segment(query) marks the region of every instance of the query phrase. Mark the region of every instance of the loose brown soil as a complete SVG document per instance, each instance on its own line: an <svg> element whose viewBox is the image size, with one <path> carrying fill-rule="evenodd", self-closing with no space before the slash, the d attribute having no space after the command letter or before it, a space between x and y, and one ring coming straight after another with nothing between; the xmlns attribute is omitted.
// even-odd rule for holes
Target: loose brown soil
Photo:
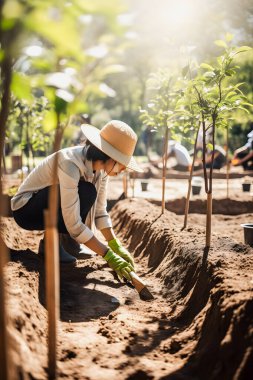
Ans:
<svg viewBox="0 0 253 380"><path fill-rule="evenodd" d="M87 255L87 259L78 260L77 267L61 267L61 303L58 345L59 379L104 379L131 380L154 379L194 379L250 380L253 375L253 249L243 243L243 233L240 224L252 220L252 214L232 216L214 215L212 245L208 253L204 248L205 236L204 231L205 215L190 214L188 228L182 232L183 216L167 211L161 216L160 208L144 200L121 200L112 210L111 215L118 235L134 254L138 273L145 280L156 299L149 302L141 301L136 291L117 282L102 258ZM46 335L47 318L45 307L44 278L44 265L37 253L41 233L29 232L20 229L10 216L1 219L1 229L6 245L10 248L11 258L6 270L12 349L16 379L46 379L47 358Z"/></svg>

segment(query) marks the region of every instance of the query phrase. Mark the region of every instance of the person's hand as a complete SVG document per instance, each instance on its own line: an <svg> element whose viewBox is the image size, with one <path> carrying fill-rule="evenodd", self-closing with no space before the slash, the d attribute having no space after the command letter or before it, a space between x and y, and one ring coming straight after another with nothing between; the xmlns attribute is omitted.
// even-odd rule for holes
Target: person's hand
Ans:
<svg viewBox="0 0 253 380"><path fill-rule="evenodd" d="M125 260L110 249L109 249L106 254L106 255L102 257L107 261L108 265L116 272L118 276L122 279L122 277L126 278L129 281L131 281L131 277L129 273L134 270L134 269L131 264L125 261Z"/></svg>
<svg viewBox="0 0 253 380"><path fill-rule="evenodd" d="M241 162L239 159L235 158L231 160L232 165L234 166L238 166L242 163Z"/></svg>
<svg viewBox="0 0 253 380"><path fill-rule="evenodd" d="M116 238L111 240L108 243L109 247L116 253L125 260L129 263L130 263L133 268L134 268L134 260L131 254L122 246L120 241L118 241L120 240Z"/></svg>

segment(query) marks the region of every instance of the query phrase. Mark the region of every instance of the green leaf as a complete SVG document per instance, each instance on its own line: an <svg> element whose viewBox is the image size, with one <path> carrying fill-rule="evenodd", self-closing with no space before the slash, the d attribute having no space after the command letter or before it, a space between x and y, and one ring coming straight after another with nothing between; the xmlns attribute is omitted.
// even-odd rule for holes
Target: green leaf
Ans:
<svg viewBox="0 0 253 380"><path fill-rule="evenodd" d="M213 71L214 69L215 68L210 65L206 63L201 63L200 67L206 69L210 71Z"/></svg>
<svg viewBox="0 0 253 380"><path fill-rule="evenodd" d="M235 70L229 69L225 71L225 75L228 76L232 76L236 73Z"/></svg>
<svg viewBox="0 0 253 380"><path fill-rule="evenodd" d="M49 110L51 111L47 111L43 120L43 128L45 132L49 132L55 129L56 127L57 121L56 112L55 114L54 110Z"/></svg>
<svg viewBox="0 0 253 380"><path fill-rule="evenodd" d="M71 115L85 113L89 114L90 112L90 110L88 105L84 100L80 100L76 99L69 105L69 112Z"/></svg>
<svg viewBox="0 0 253 380"><path fill-rule="evenodd" d="M248 51L252 50L252 48L248 46L242 46L240 47L235 50L236 51L236 55L237 54Z"/></svg>
<svg viewBox="0 0 253 380"><path fill-rule="evenodd" d="M225 38L226 41L229 42L233 40L234 36L234 35L230 33L226 33Z"/></svg>
<svg viewBox="0 0 253 380"><path fill-rule="evenodd" d="M6 18L1 20L0 25L1 30L6 31L11 30L14 26L16 24L16 20L12 18L8 19L7 20Z"/></svg>
<svg viewBox="0 0 253 380"><path fill-rule="evenodd" d="M33 98L31 91L31 87L29 78L23 74L15 72L14 71L12 78L11 89L14 95L19 99L25 99L29 101L31 101Z"/></svg>
<svg viewBox="0 0 253 380"><path fill-rule="evenodd" d="M239 109L244 111L248 114L250 114L249 110L243 107L238 107L235 109Z"/></svg>
<svg viewBox="0 0 253 380"><path fill-rule="evenodd" d="M213 42L217 45L217 46L222 47L226 49L228 47L226 42L222 40L217 40Z"/></svg>

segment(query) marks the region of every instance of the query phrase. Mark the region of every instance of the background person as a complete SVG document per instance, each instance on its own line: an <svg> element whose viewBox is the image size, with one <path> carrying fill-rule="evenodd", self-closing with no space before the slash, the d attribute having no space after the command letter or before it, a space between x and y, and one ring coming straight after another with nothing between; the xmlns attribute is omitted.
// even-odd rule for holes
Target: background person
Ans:
<svg viewBox="0 0 253 380"><path fill-rule="evenodd" d="M17 193L11 200L14 219L20 227L29 230L44 230L44 210L48 208L48 196L53 176L52 169L54 160L57 154L58 162L57 178L59 193L58 220L58 230L60 234L60 242L59 251L61 263L76 263L76 258L64 249L61 243L61 236L70 236L79 244L83 244L104 258L120 277L124 277L130 280L129 272L134 269L134 262L130 253L124 248L116 237L112 227L112 223L106 209L107 203L107 184L109 176L115 176L127 168L137 171L142 171L135 162L133 155L137 140L136 134L126 123L116 120L111 120L100 130L90 125L82 125L81 129L88 142L83 146L77 146L63 149L45 158L29 175L20 187ZM108 244L104 244L94 236L94 227L101 231ZM44 253L44 239L42 239L39 248L39 255Z"/></svg>
<svg viewBox="0 0 253 380"><path fill-rule="evenodd" d="M174 140L170 140L168 141L167 160L171 157L175 158L176 162L176 165L172 166L171 165L171 169L181 171L189 171L191 166L192 160L188 151L183 145L178 142ZM151 163L155 166L160 167L161 164L163 160L163 158L162 158L157 161Z"/></svg>
<svg viewBox="0 0 253 380"><path fill-rule="evenodd" d="M217 145L215 145L214 154L213 169L221 169L226 163L226 152L221 146ZM210 149L207 153L206 158L206 168L210 168L211 166L212 156L212 152Z"/></svg>
<svg viewBox="0 0 253 380"><path fill-rule="evenodd" d="M174 157L176 161L176 165L175 165L171 168L174 170L182 171L186 171L190 170L190 165L191 167L192 160L188 151L182 144L178 142L173 140L169 140L168 143L168 147L167 158Z"/></svg>
<svg viewBox="0 0 253 380"><path fill-rule="evenodd" d="M235 150L234 155L231 161L232 165L237 166L238 166L242 165L244 170L253 170L253 131L251 131L251 132L247 134L248 139L247 143L243 146Z"/></svg>

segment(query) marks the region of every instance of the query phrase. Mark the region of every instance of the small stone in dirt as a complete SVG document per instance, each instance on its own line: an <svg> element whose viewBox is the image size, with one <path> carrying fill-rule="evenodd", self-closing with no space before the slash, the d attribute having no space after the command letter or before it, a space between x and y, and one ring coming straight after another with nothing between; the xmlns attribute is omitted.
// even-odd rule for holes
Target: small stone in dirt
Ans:
<svg viewBox="0 0 253 380"><path fill-rule="evenodd" d="M125 300L125 304L128 305L130 305L134 303L133 299L129 297L128 296Z"/></svg>
<svg viewBox="0 0 253 380"><path fill-rule="evenodd" d="M131 346L127 346L124 351L126 353L131 353L132 351L132 350Z"/></svg>
<svg viewBox="0 0 253 380"><path fill-rule="evenodd" d="M175 353L179 351L181 348L181 344L177 341L173 339L171 341L170 347L170 351L171 353Z"/></svg>
<svg viewBox="0 0 253 380"><path fill-rule="evenodd" d="M111 301L112 303L116 303L120 304L120 301L115 297L111 297Z"/></svg>
<svg viewBox="0 0 253 380"><path fill-rule="evenodd" d="M77 357L77 355L74 351L68 350L63 350L63 355L60 360L61 361L69 360Z"/></svg>

